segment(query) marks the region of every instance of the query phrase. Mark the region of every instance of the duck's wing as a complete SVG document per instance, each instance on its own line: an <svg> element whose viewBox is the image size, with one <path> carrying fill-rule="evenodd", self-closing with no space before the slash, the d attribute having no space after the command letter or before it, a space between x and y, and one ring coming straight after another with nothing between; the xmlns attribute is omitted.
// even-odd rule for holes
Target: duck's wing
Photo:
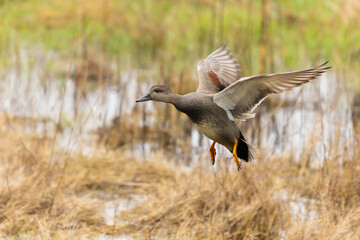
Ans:
<svg viewBox="0 0 360 240"><path fill-rule="evenodd" d="M232 117L245 120L254 116L251 112L270 94L275 93L280 93L301 85L310 81L321 75L323 73L331 67L324 66L328 63L326 61L325 63L316 67L299 71L276 74L261 75L243 78L237 81L222 91L213 96L213 101L227 112L229 118L233 121Z"/></svg>
<svg viewBox="0 0 360 240"><path fill-rule="evenodd" d="M199 77L199 86L197 92L213 93L217 93L224 89L236 81L240 79L241 75L240 67L236 60L232 58L234 56L230 53L230 49L226 47L225 42L223 45L212 53L206 58L199 61L197 65L197 69Z"/></svg>

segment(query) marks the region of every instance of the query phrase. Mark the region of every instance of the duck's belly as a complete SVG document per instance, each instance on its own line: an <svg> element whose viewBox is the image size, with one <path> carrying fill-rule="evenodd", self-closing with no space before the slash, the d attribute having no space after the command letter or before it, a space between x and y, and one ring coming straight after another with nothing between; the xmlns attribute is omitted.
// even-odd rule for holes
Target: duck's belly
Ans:
<svg viewBox="0 0 360 240"><path fill-rule="evenodd" d="M227 147L229 147L233 144L232 143L231 139L225 134L223 129L218 126L215 126L209 122L202 122L200 123L194 123L194 124L200 132L206 136L214 141L219 143Z"/></svg>
<svg viewBox="0 0 360 240"><path fill-rule="evenodd" d="M219 139L219 134L217 130L211 124L201 123L198 123L194 124L199 131L203 134L207 136L209 138L215 141Z"/></svg>

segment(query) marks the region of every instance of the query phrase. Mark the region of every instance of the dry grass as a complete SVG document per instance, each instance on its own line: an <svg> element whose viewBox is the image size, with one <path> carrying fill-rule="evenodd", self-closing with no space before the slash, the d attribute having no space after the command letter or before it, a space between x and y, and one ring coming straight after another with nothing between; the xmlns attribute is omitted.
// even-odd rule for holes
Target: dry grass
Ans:
<svg viewBox="0 0 360 240"><path fill-rule="evenodd" d="M327 167L311 168L307 166L307 161L294 162L292 157L285 156L272 158L248 166L239 173L222 167L213 173L208 169L197 168L186 174L178 173L176 181L162 183L155 187L156 191L149 193L147 208L135 208L130 214L126 212L122 217L126 216L132 219L141 218L124 227L125 229L130 226L134 231L145 232L150 230L152 235L156 237L164 236L179 239L277 239L283 237L291 239L355 239L360 233L359 191L358 186L360 179L357 173L360 169L360 165L358 161L343 159L341 163L335 158L329 157ZM358 151L354 159L358 159L359 155Z"/></svg>
<svg viewBox="0 0 360 240"><path fill-rule="evenodd" d="M311 144L299 162L290 154L265 159L244 167L241 171L237 172L231 159L217 159L217 168L212 170L211 164L199 164L187 170L183 170L167 161L162 155L157 155L146 161L141 158L136 158L121 150L107 150L100 147L90 157L61 150L56 143L53 151L53 140L21 132L19 123L3 114L0 129L1 174L0 197L1 237L50 239L87 238L98 238L103 235L158 239L302 239L355 239L360 233L360 210L359 206L360 188L360 175L359 148L345 149L341 146L334 146L323 164L316 164L310 153L314 150ZM129 195L139 196L138 200L132 199L131 205L124 211L114 211L115 225L107 225L104 216L104 208L107 202L114 200L127 199ZM199 161L209 163L207 155Z"/></svg>
<svg viewBox="0 0 360 240"><path fill-rule="evenodd" d="M62 174L62 166L68 157L64 152L56 151L52 153L52 140L40 138L33 134L24 134L17 131L9 121L2 121L0 136L1 135L1 184L0 188L1 230L1 236L18 236L26 238L33 238L37 237L42 238L49 239L53 237L58 237L64 239L70 236L75 232L78 234L84 234L91 233L90 229L94 228L94 223L99 224L103 221L97 212L98 202L89 195L78 195L74 194L74 188L79 180L77 176L69 173ZM55 164L50 165L50 160L52 157Z"/></svg>

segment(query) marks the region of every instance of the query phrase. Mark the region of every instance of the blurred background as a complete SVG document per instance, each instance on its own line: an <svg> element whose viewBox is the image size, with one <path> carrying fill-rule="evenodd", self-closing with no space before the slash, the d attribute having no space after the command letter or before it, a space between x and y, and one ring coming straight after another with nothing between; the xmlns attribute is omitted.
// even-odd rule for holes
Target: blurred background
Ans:
<svg viewBox="0 0 360 240"><path fill-rule="evenodd" d="M359 151L360 87L360 2L356 0L287 1L259 0L203 0L157 1L75 0L71 1L49 0L0 0L0 7L0 154L0 178L0 235L12 239L66 239L70 237L96 239L353 239L360 235L360 175ZM135 105L135 99L145 95L152 84L165 84L178 94L196 91L198 82L195 64L220 46L225 41L240 65L243 76L299 70L315 66L329 60L330 70L320 78L300 88L266 99L257 110L256 118L238 123L249 142L261 150L258 160L237 172L232 156L225 148L217 145L217 163L212 167L208 150L211 142L197 131L186 116L169 105L149 102Z"/></svg>

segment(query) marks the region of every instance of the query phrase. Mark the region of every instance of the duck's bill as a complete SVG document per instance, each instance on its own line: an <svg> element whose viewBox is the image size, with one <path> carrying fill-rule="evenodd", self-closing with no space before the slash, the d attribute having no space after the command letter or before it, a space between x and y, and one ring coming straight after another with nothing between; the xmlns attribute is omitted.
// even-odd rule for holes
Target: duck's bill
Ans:
<svg viewBox="0 0 360 240"><path fill-rule="evenodd" d="M136 102L142 102L151 100L151 98L150 94L149 94L145 95L145 96L141 98L136 100Z"/></svg>

